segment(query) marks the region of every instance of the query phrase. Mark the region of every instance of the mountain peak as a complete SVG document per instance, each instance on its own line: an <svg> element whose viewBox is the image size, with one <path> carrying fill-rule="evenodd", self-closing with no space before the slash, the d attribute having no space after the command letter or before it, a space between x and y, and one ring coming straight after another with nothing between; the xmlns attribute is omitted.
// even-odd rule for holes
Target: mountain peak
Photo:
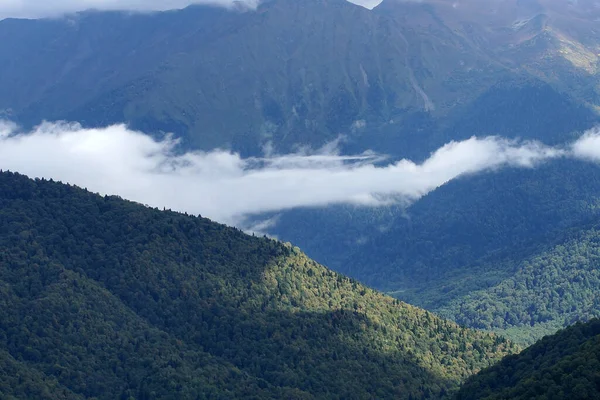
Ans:
<svg viewBox="0 0 600 400"><path fill-rule="evenodd" d="M346 0L349 2L366 8L371 10L376 7L380 5L383 1L384 0Z"/></svg>

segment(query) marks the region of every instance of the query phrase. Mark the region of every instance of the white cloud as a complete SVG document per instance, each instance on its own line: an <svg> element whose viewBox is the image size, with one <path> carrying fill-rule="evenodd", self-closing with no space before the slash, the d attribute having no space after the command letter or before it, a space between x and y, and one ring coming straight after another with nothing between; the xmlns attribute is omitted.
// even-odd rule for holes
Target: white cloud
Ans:
<svg viewBox="0 0 600 400"><path fill-rule="evenodd" d="M572 150L575 156L579 158L586 159L591 161L600 162L600 127L598 127L588 131L584 133L580 139L575 142L572 146Z"/></svg>
<svg viewBox="0 0 600 400"><path fill-rule="evenodd" d="M221 222L234 224L250 214L278 211L298 207L323 206L333 204L353 204L376 206L397 202L406 203L414 201L447 182L460 176L508 166L532 167L545 160L572 155L590 158L579 150L580 142L585 141L585 149L594 148L600 161L600 133L592 130L570 149L551 148L536 142L521 142L492 137L449 143L435 152L422 165L406 160L383 163L384 158L372 153L351 156L339 155L331 145L313 152L305 150L301 153L246 159L226 151L177 153L177 140L156 141L142 133L129 130L123 124L100 129L83 129L78 124L46 123L29 132L18 132L14 124L0 122L0 168L20 172L33 177L44 177L71 183L102 194L112 194L153 206L204 215Z"/></svg>
<svg viewBox="0 0 600 400"><path fill-rule="evenodd" d="M7 137L9 135L17 130L17 125L13 123L8 121L0 120L0 139Z"/></svg>
<svg viewBox="0 0 600 400"><path fill-rule="evenodd" d="M56 17L60 15L93 9L102 10L140 11L142 12L181 9L193 4L211 4L226 7L231 7L235 5L241 5L256 8L261 0L0 0L0 20L8 17L25 18ZM351 0L352 3L362 5L370 9L382 1L378 0Z"/></svg>
<svg viewBox="0 0 600 400"><path fill-rule="evenodd" d="M236 4L249 6L251 8L255 8L260 0L0 0L0 19L9 17L26 18L52 17L91 9L102 10L115 10L148 12L149 11L161 11L175 9L181 9L193 4L212 4L226 7L230 7Z"/></svg>

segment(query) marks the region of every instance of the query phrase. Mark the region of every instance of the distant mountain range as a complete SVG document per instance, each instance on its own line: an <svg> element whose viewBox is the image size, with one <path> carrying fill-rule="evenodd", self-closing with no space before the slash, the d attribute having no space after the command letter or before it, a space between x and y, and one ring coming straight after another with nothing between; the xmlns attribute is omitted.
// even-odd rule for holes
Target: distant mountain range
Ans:
<svg viewBox="0 0 600 400"><path fill-rule="evenodd" d="M179 11L151 14L87 12L56 20L3 20L0 24L0 109L4 115L27 126L45 120L67 119L94 126L125 122L148 133L173 132L186 138L189 147L205 149L225 147L256 155L268 141L282 152L300 145L318 146L343 134L349 150L369 148L399 155L420 156L451 139L487 134L558 139L570 131L561 108L581 107L577 118L581 124L595 118L599 100L598 61L600 34L595 27L600 11L589 2L537 1L438 1L416 2L387 0L371 11L343 0L266 0L254 11L238 12L198 5ZM549 132L528 123L515 124L504 131L493 123L514 113L532 112L552 121L563 121L556 126L548 122Z"/></svg>

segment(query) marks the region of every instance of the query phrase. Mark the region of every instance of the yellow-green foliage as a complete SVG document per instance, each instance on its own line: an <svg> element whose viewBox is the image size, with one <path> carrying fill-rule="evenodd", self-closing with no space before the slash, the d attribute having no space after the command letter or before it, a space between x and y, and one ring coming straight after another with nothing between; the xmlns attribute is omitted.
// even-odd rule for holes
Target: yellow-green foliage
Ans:
<svg viewBox="0 0 600 400"><path fill-rule="evenodd" d="M340 275L320 265L295 248L291 255L279 261L264 273L265 286L273 292L278 292L280 296L274 306L299 311L310 309L314 311L327 312L334 310L347 310L365 315L367 319L361 325L361 340L366 340L373 349L384 352L411 352L417 364L446 378L459 379L470 375L499 355L514 352L516 348L502 338L476 331L464 330L454 323L437 317L426 311L399 301L362 285L355 280Z"/></svg>

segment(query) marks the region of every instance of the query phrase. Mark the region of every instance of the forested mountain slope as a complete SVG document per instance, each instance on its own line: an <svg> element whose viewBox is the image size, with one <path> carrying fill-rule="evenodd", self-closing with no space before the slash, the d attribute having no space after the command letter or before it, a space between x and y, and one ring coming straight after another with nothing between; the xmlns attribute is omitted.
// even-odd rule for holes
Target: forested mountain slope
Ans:
<svg viewBox="0 0 600 400"><path fill-rule="evenodd" d="M331 263L334 268L376 287L389 291L402 291L404 298L425 306L434 307L465 290L490 286L490 282L514 272L513 267L499 264L508 257L524 256L554 242L567 229L584 225L598 216L598 205L600 201L600 169L594 164L561 159L532 169L511 169L460 178L447 184L405 209L401 207L376 209L347 207L312 211L299 210L280 217L280 225L274 229L283 238L291 237L314 257L335 261ZM488 264L498 275L481 276L472 272ZM308 232L317 221L321 221L324 227L317 236L311 237ZM335 220L346 220L346 225L335 225ZM440 293L437 284L444 284L447 289Z"/></svg>
<svg viewBox="0 0 600 400"><path fill-rule="evenodd" d="M565 230L597 218L600 201L600 169L596 164L560 159L531 169L509 169L457 179L428 195L389 222L388 229L360 246L339 267L341 271L378 287L390 290L407 290L406 297L423 305L435 306L439 301L447 301L447 295L431 298L427 289L439 283L447 283L450 287L455 280L464 288L464 277L480 278L471 272L483 264L498 263L507 257L529 252L537 246L551 243ZM502 271L494 267L497 272L512 273L512 270Z"/></svg>
<svg viewBox="0 0 600 400"><path fill-rule="evenodd" d="M0 172L0 350L2 357L0 391L3 397L74 398L315 398L438 398L449 392L463 379L516 349L502 338L462 328L360 285L311 261L297 249L269 239L254 237L201 218L148 208L110 196L102 197L78 188L49 181L31 180L21 175Z"/></svg>
<svg viewBox="0 0 600 400"><path fill-rule="evenodd" d="M499 363L481 372L468 380L457 395L455 399L468 400L521 399L525 400L540 399L595 399L600 397L600 320L594 320L586 324L578 324L563 330L552 336L547 337L519 354L507 357Z"/></svg>
<svg viewBox="0 0 600 400"><path fill-rule="evenodd" d="M246 156L261 156L265 147L281 154L307 145L314 148L339 137L341 154L357 154L369 148L395 159L406 156L417 162L448 141L488 135L539 140L562 146L598 121L599 61L598 8L585 1L531 0L462 1L458 4L434 0L418 2L386 0L372 12L342 0L266 0L255 10L231 10L199 5L177 11L147 14L108 12L86 12L56 20L0 20L0 118L13 120L26 128L41 121L65 119L96 127L121 122L155 136L169 131L184 138L182 149L232 148ZM272 233L301 247L308 255L340 272L401 299L476 327L499 329L526 342L575 320L596 314L585 290L596 290L596 281L586 276L585 285L571 285L568 271L593 272L593 257L585 261L559 256L561 263L534 261L554 252L568 230L584 226L598 217L600 186L598 166L563 159L531 170L502 170L452 181L406 209L400 206L378 209L336 207L320 210L297 210L281 215ZM535 268L551 264L560 273L541 279L520 305L496 292L543 273ZM545 288L563 285L566 278L570 290L582 290L558 305ZM82 267L81 279L94 279L120 302L124 295ZM249 379L263 374L228 358L224 360L248 373ZM72 271L70 257L57 264ZM269 380L270 388L283 386L283 380ZM284 251L267 259L292 256ZM529 309L530 302L541 302L538 308ZM162 324L154 327L171 334Z"/></svg>
<svg viewBox="0 0 600 400"><path fill-rule="evenodd" d="M585 320L597 315L600 308L594 297L600 286L598 279L597 240L598 206L600 198L599 168L593 164L571 161L559 161L530 170L514 170L462 179L441 188L432 196L428 196L386 225L387 230L361 245L356 245L355 253L335 267L341 271L387 291L399 298L442 314L470 327L499 330L515 340L530 343L578 320Z"/></svg>
<svg viewBox="0 0 600 400"><path fill-rule="evenodd" d="M405 210L400 207L377 209L346 207L295 211L279 217L280 237L294 237L312 256L329 260L333 268L387 292L395 297L430 310L470 327L497 330L511 339L528 344L576 321L599 315L600 305L594 295L600 290L597 237L600 194L599 167L590 163L560 160L529 170L515 169L462 178L446 185ZM315 236L310 236L311 229L319 221L325 227ZM347 222L335 226L334 220Z"/></svg>
<svg viewBox="0 0 600 400"><path fill-rule="evenodd" d="M517 341L531 343L545 335L550 334L577 321L585 321L593 317L600 317L600 300L597 295L600 285L600 227L597 219L592 223L571 229L561 235L554 245L548 245L539 249L533 254L523 259L510 259L506 262L517 267L513 275L490 287L472 292L452 301L436 310L440 314L451 318L466 326L499 331Z"/></svg>

